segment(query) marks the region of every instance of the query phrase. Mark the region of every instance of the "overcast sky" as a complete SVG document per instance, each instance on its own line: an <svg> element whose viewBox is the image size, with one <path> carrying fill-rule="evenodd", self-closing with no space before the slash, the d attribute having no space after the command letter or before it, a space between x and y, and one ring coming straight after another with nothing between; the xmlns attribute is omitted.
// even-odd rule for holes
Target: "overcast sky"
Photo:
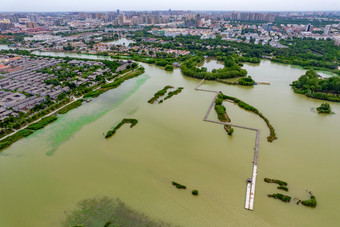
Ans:
<svg viewBox="0 0 340 227"><path fill-rule="evenodd" d="M171 8L173 10L213 10L228 11L232 10L249 11L319 11L323 10L340 11L340 0L170 0L172 1L166 0L1 0L0 7L0 12L7 11L115 11L116 9L125 10L167 10Z"/></svg>

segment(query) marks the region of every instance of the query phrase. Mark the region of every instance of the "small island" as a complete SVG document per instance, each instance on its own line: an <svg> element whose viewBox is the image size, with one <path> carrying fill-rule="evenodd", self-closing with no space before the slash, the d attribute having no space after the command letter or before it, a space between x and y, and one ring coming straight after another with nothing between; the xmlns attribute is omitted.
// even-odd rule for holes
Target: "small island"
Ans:
<svg viewBox="0 0 340 227"><path fill-rule="evenodd" d="M318 113L322 113L331 114L332 113L331 110L330 104L326 103L322 103L320 107L317 107L317 111Z"/></svg>
<svg viewBox="0 0 340 227"><path fill-rule="evenodd" d="M156 92L152 98L148 100L148 103L152 104L156 101L157 101L159 97L164 96L166 94L167 90L173 88L172 86L168 85L166 86L162 89Z"/></svg>
<svg viewBox="0 0 340 227"><path fill-rule="evenodd" d="M317 202L315 197L310 191L310 199L308 200L304 200L300 202L305 206L307 206L315 208L317 204Z"/></svg>
<svg viewBox="0 0 340 227"><path fill-rule="evenodd" d="M131 124L130 127L131 128L134 126L138 123L138 120L134 119L123 119L116 127L106 133L105 138L108 138L115 134L118 129L126 123L130 123Z"/></svg>
<svg viewBox="0 0 340 227"><path fill-rule="evenodd" d="M175 91L170 91L166 97L163 99L165 100L170 98L174 95L176 95L180 93L181 93L181 91L185 88L182 87L177 88Z"/></svg>

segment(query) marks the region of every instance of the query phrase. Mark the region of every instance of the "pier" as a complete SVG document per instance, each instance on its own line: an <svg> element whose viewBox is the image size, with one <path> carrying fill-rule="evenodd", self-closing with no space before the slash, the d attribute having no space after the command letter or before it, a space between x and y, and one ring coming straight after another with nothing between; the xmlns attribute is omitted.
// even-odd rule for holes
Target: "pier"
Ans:
<svg viewBox="0 0 340 227"><path fill-rule="evenodd" d="M246 190L245 209L253 211L252 210L254 209L255 191L256 184L258 156L259 146L260 130L258 129L245 126L237 125L229 123L226 123L218 121L209 120L207 119L215 103L215 101L217 97L221 92L214 91L210 90L200 89L199 88L202 84L204 82L204 78L195 89L195 90L199 91L203 91L216 93L203 119L203 120L208 122L213 123L224 125L229 125L233 127L249 130L255 131L256 133L255 146L254 151L253 166L252 177L247 180Z"/></svg>

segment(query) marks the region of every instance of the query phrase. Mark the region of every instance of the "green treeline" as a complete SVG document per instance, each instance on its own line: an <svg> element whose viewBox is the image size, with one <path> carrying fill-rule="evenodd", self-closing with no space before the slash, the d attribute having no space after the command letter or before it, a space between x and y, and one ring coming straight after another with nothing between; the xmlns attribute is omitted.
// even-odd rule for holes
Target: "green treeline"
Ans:
<svg viewBox="0 0 340 227"><path fill-rule="evenodd" d="M277 193L275 194L269 194L268 197L272 197L272 198L281 200L282 201L287 203L288 201L288 204L291 200L291 197L287 195L279 194L281 193Z"/></svg>
<svg viewBox="0 0 340 227"><path fill-rule="evenodd" d="M336 69L340 62L340 47L335 45L333 39L319 40L311 38L291 38L284 40L280 40L280 43L288 47L286 48L275 48L268 45L254 44L254 39L249 43L222 40L220 36L215 39L206 39L202 40L199 36L192 36L183 36L171 37L161 36L162 40L170 42L164 43L166 44L156 43L151 44L155 47L170 48L190 51L193 55L212 56L221 58L232 55L243 55L236 57L239 62L247 62L258 63L263 56L270 56L272 57L271 61L280 63L297 65L308 68L329 70L339 74L340 76L340 70ZM148 32L148 28L146 28L142 31L136 31L136 37L157 37ZM135 45L144 44L150 44L138 41Z"/></svg>
<svg viewBox="0 0 340 227"><path fill-rule="evenodd" d="M34 130L38 130L43 128L49 124L57 120L57 117L55 116L47 116L49 117L45 117L41 119L41 120L36 123L34 123L28 126L27 129Z"/></svg>
<svg viewBox="0 0 340 227"><path fill-rule="evenodd" d="M106 133L105 138L108 138L115 134L118 129L126 123L130 123L131 124L130 127L131 128L137 124L138 122L138 120L134 119L128 119L124 118L115 128L111 130Z"/></svg>
<svg viewBox="0 0 340 227"><path fill-rule="evenodd" d="M176 95L180 93L181 93L181 91L185 88L182 87L177 88L175 91L170 91L166 97L163 99L165 100L170 98L174 95Z"/></svg>
<svg viewBox="0 0 340 227"><path fill-rule="evenodd" d="M236 62L234 58L230 56L225 57L224 59L224 63L225 67L221 69L213 69L212 72L208 72L206 67L199 68L198 69L197 64L205 59L203 56L194 56L182 63L181 67L180 67L182 72L184 75L200 79L212 80L221 79L234 78L239 77L243 77L247 75L247 71L245 69L241 69L241 68Z"/></svg>
<svg viewBox="0 0 340 227"><path fill-rule="evenodd" d="M308 70L305 74L301 76L298 80L293 82L291 85L296 93L303 94L309 97L319 99L332 101L336 102L340 102L340 77L333 77L322 79L319 78L317 73L312 70Z"/></svg>
<svg viewBox="0 0 340 227"><path fill-rule="evenodd" d="M218 96L218 98L225 100L230 100L238 104L238 106L246 110L253 112L262 118L266 123L266 124L270 131L270 135L267 138L268 142L272 142L273 140L277 139L276 135L275 130L266 117L254 107L234 97L225 95L221 93Z"/></svg>
<svg viewBox="0 0 340 227"><path fill-rule="evenodd" d="M76 108L82 105L83 100L82 99L78 99L80 100L75 101L72 103L64 107L57 112L59 114L64 114L70 111L71 110Z"/></svg>
<svg viewBox="0 0 340 227"><path fill-rule="evenodd" d="M15 142L19 140L32 134L34 132L28 129L24 129L17 132L11 136L10 136L6 138L1 141L0 142L0 151L8 147Z"/></svg>
<svg viewBox="0 0 340 227"><path fill-rule="evenodd" d="M152 104L160 97L165 95L168 89L173 88L173 87L168 85L166 86L162 89L156 92L153 97L149 100L148 99L148 103Z"/></svg>

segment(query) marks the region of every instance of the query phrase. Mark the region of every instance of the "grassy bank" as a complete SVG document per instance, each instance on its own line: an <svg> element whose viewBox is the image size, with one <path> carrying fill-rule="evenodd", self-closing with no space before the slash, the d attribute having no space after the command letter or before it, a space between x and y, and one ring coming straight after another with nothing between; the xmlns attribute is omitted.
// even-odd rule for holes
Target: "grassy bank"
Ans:
<svg viewBox="0 0 340 227"><path fill-rule="evenodd" d="M56 113L60 114L65 114L71 110L76 108L82 105L83 100L81 99L78 100L68 105L61 109Z"/></svg>
<svg viewBox="0 0 340 227"><path fill-rule="evenodd" d="M19 140L32 134L34 132L28 129L24 129L17 132L11 136L8 137L4 139L0 142L0 151L1 151L13 144L15 142Z"/></svg>
<svg viewBox="0 0 340 227"><path fill-rule="evenodd" d="M35 130L33 131L38 130L43 128L49 124L57 120L57 117L55 116L47 116L49 117L45 117L41 119L41 120L36 123L34 123L28 126L27 129L33 130Z"/></svg>

